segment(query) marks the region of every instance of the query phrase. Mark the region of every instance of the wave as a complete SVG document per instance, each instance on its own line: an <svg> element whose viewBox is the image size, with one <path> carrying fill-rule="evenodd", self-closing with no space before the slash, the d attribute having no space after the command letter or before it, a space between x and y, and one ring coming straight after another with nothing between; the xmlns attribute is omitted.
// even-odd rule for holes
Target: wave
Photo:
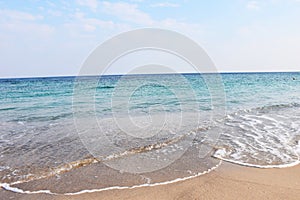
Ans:
<svg viewBox="0 0 300 200"><path fill-rule="evenodd" d="M69 118L73 116L73 113L69 112L71 113L64 113L56 115L42 116L34 116L22 117L8 121L11 122L23 122L21 123L28 122L43 122L56 121L62 119Z"/></svg>
<svg viewBox="0 0 300 200"><path fill-rule="evenodd" d="M217 165L205 171L192 176L188 176L183 178L178 178L170 181L160 182L150 184L150 183L143 184L131 186L114 186L105 188L97 189L84 190L72 193L63 193L63 194L51 192L50 190L27 191L24 191L24 190L17 187L13 187L14 184L2 183L0 183L0 187L6 190L17 193L26 194L42 194L61 195L72 196L86 193L90 193L106 191L111 190L117 190L132 189L146 187L151 187L165 185L169 184L183 181L198 177L202 175L203 175L207 174L221 166L222 162L221 160Z"/></svg>
<svg viewBox="0 0 300 200"><path fill-rule="evenodd" d="M229 134L223 133L219 139L218 147L213 157L237 164L255 167L266 168L276 168L288 166L295 165L299 162L299 157L297 153L297 160L290 161L286 162L278 162L275 166L274 164L270 165L266 163L262 165L241 160L240 158L232 159L228 157L231 153L235 153L238 151L242 151L238 145L239 145L237 138L233 138L232 141L228 142L228 138L222 138L222 136L226 137ZM224 118L222 124L218 123L214 125L208 123L205 127L199 128L195 131L203 133L209 129L213 129L215 125L215 127L224 125L223 123L228 124L224 127L220 127L225 131L233 120L238 122L234 124L235 128L240 128L240 118L244 124L246 120L244 116L245 114L248 115L253 112L255 117L259 116L256 112L261 110L268 111L280 110L282 109L289 108L300 107L300 104L294 103L290 104L282 104L259 107L247 110L240 110L236 112L231 114ZM92 158L88 158L86 159L80 160L68 163L51 169L51 171L45 174L39 175L28 175L24 181L37 180L35 179L44 178L70 171L75 168L82 167L93 163L100 162L100 159ZM122 158L122 157L145 152L162 148L175 143L182 139L186 135L182 135L182 136L175 138L159 143L152 144L144 146L133 148L126 151L114 154L101 158L101 161ZM217 150L222 149L226 150L225 146L230 147L233 151L227 151L225 155L218 154L221 152ZM214 147L214 144L205 143L206 141L201 140L196 142L205 144ZM245 138L250 137L242 133ZM250 128L256 128L251 124ZM256 137L264 137L263 135L259 135ZM66 116L62 115L57 118L64 117ZM270 119L268 116L264 116L265 118ZM253 135L249 135L254 137L255 133L254 131ZM259 122L257 118L253 120L255 120ZM244 145L246 141L242 141ZM230 129L235 131L235 129ZM272 138L275 140L276 138Z"/></svg>
<svg viewBox="0 0 300 200"><path fill-rule="evenodd" d="M9 107L7 108L0 108L0 111L6 111L18 109L15 107Z"/></svg>
<svg viewBox="0 0 300 200"><path fill-rule="evenodd" d="M131 189L143 187L149 187L169 184L178 182L186 180L200 176L209 173L217 168L221 165L222 161L220 160L217 164L202 172L195 174L191 176L186 176L182 178L178 178L168 181L158 182L154 183L150 183L149 179L145 177L145 180L148 183L131 186L113 186L104 188L84 190L76 192L70 193L56 193L49 190L42 190L32 191L24 190L18 187L13 186L22 183L27 183L31 181L36 180L47 178L51 176L58 175L72 170L76 168L87 166L91 164L97 163L102 161L114 159L133 154L146 152L159 149L165 147L169 145L177 142L185 136L182 136L168 141L167 142L144 146L145 147L136 148L123 152L123 153L111 155L106 157L105 159L101 160L94 158L89 158L69 163L56 168L46 175L40 176L35 178L33 177L27 180L13 182L11 183L0 183L0 187L6 190L11 191L16 193L29 194L43 194L62 195L66 195L68 196L81 194L85 193L102 192L100 191L114 190Z"/></svg>
<svg viewBox="0 0 300 200"><path fill-rule="evenodd" d="M164 142L148 145L141 147L134 148L123 152L122 153L110 155L103 159L104 161L119 158L135 154L148 152L149 151L160 149L167 146L175 143L182 139L182 138L186 136L181 136Z"/></svg>
<svg viewBox="0 0 300 200"><path fill-rule="evenodd" d="M300 125L300 120L296 117L300 115L300 104L297 103L283 104L270 105L237 111L228 115L224 118L220 122L208 125L204 128L201 128L201 133L217 128L217 132L221 128L222 132L217 145L207 143L216 149L212 157L220 159L220 163L224 161L248 167L265 168L282 168L291 167L300 164L300 160L299 156L300 150L300 140L295 141L296 136L300 138L300 132L297 136ZM188 134L159 143L133 148L123 152L110 155L100 159L92 157L72 162L53 168L48 172L41 175L28 175L26 179L10 183L0 183L1 188L15 192L31 194L36 193L41 193L56 194L48 190L30 191L24 191L13 186L13 185L49 177L65 173L77 168L84 167L92 164L109 160L123 158L123 157L159 149L175 143L184 138ZM67 193L64 195L72 195L116 189L129 189L138 187L151 186L176 182L204 174L200 173L196 175L161 183L145 184L128 187L123 187L115 186L107 188L80 191L75 193ZM198 142L202 144L208 141L199 140ZM208 173L215 168L211 168L205 173ZM295 135L291 134L295 132Z"/></svg>
<svg viewBox="0 0 300 200"><path fill-rule="evenodd" d="M23 179L10 183L0 183L0 185L3 184L9 184L13 185L22 183L26 183L32 181L38 180L51 177L53 176L60 175L64 173L68 172L74 169L82 167L87 166L94 163L100 162L99 160L93 157L89 158L88 158L81 160L75 161L55 167L51 168L50 171L42 173L43 174L32 174L22 175ZM9 169L9 167L5 167L5 169Z"/></svg>
<svg viewBox="0 0 300 200"><path fill-rule="evenodd" d="M111 89L116 87L113 86L101 86L97 87L97 89Z"/></svg>
<svg viewBox="0 0 300 200"><path fill-rule="evenodd" d="M300 104L296 103L291 103L289 104L281 104L271 105L244 110L240 110L227 116L222 127L222 133L219 138L218 147L213 157L237 164L251 167L264 168L281 168L299 165L299 157L300 147L299 143L300 133Z"/></svg>
<svg viewBox="0 0 300 200"><path fill-rule="evenodd" d="M255 108L252 110L265 110L280 109L287 108L291 108L295 107L296 108L300 107L300 104L298 103L290 103L286 104L281 104L269 105Z"/></svg>
<svg viewBox="0 0 300 200"><path fill-rule="evenodd" d="M110 160L122 158L123 157L132 155L142 153L148 152L153 150L157 150L167 146L175 143L182 139L183 139L184 136L179 136L181 137L174 138L170 140L160 143L153 144L135 148L130 149L123 152L110 155L107 156L101 159L99 158L91 157L71 162L55 167L51 168L50 171L42 173L43 174L32 174L22 175L23 179L11 183L9 183L13 185L15 184L24 183L36 180L47 178L65 173L78 168L83 167L100 162L110 161ZM7 167L2 167L3 168L7 169L5 168Z"/></svg>
<svg viewBox="0 0 300 200"><path fill-rule="evenodd" d="M273 165L260 165L243 162L229 159L224 158L226 154L227 154L225 149L217 149L213 155L213 157L214 157L227 162L243 166L250 167L265 169L276 168L286 168L295 166L300 164L300 160L299 159L294 161L294 162L289 163L285 164Z"/></svg>

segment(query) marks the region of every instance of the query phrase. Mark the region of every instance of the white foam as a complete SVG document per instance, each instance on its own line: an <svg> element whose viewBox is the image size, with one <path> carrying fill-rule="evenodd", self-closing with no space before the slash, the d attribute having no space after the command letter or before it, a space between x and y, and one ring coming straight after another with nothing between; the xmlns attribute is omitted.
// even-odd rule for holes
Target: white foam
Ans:
<svg viewBox="0 0 300 200"><path fill-rule="evenodd" d="M223 149L219 149L215 152L214 157L219 158L226 157L224 156L228 155L228 151L227 153L226 149L222 148Z"/></svg>
<svg viewBox="0 0 300 200"><path fill-rule="evenodd" d="M289 112L285 109L271 109L264 112L259 112L258 108L248 112L244 111L240 111L230 115L226 119L223 128L222 133L217 144L225 149L216 150L214 157L240 165L263 168L281 168L293 166L299 164L300 146L300 142L296 146L293 138L294 138L300 135L297 128L300 127L299 119L300 109L292 110L294 116L291 119L291 112ZM289 116L285 118L284 116Z"/></svg>
<svg viewBox="0 0 300 200"><path fill-rule="evenodd" d="M18 121L17 123L21 125L22 125L26 124L22 121Z"/></svg>
<svg viewBox="0 0 300 200"><path fill-rule="evenodd" d="M5 170L9 170L11 168L8 166L0 166L0 172Z"/></svg>
<svg viewBox="0 0 300 200"><path fill-rule="evenodd" d="M260 165L248 163L240 161L225 158L223 158L229 154L226 150L227 149L221 148L223 149L219 149L214 153L213 157L217 158L224 161L240 165L250 167L260 168L264 169L273 168L283 168L292 167L297 165L300 164L300 163L299 159L293 162L284 164L276 165Z"/></svg>
<svg viewBox="0 0 300 200"><path fill-rule="evenodd" d="M86 193L90 193L106 191L111 190L119 190L130 189L146 187L152 187L157 186L170 184L187 180L203 175L207 174L216 169L222 164L222 160L220 160L220 162L215 166L205 171L192 176L184 177L185 178L180 178L169 181L157 183L153 183L151 184L149 183L138 185L127 187L129 186L114 186L106 188L98 189L83 190L78 192L61 194L52 192L49 190L28 191L25 191L19 188L11 186L13 185L17 183L18 182L16 182L12 184L4 183L0 183L0 187L4 188L3 189L17 193L28 194L43 194L62 195L66 195L70 196L82 194Z"/></svg>
<svg viewBox="0 0 300 200"><path fill-rule="evenodd" d="M10 184L6 183L0 183L0 187L4 188L3 189L17 193L30 194L36 194L40 193L49 194L55 194L48 190L44 190L32 191L25 191L21 189L16 187L12 187Z"/></svg>
<svg viewBox="0 0 300 200"><path fill-rule="evenodd" d="M295 151L298 155L299 157L300 155L300 139L298 142L297 140L297 145L295 147Z"/></svg>

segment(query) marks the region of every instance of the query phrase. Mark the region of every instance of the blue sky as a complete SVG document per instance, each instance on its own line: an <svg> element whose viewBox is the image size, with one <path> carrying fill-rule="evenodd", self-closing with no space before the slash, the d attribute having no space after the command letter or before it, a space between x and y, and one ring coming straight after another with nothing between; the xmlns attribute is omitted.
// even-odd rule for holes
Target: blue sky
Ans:
<svg viewBox="0 0 300 200"><path fill-rule="evenodd" d="M93 49L107 39L119 33L133 29L147 27L158 27L177 31L188 36L200 44L214 61L219 71L300 71L300 0L228 0L208 1L204 0L158 1L143 0L115 1L87 0L62 1L38 0L10 0L0 1L0 77L54 76L59 75L76 75L82 63Z"/></svg>

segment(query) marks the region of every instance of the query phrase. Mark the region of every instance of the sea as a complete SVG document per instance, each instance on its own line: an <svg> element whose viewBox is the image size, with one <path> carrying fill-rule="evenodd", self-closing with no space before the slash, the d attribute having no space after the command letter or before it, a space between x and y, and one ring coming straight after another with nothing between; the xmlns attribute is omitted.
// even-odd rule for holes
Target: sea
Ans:
<svg viewBox="0 0 300 200"><path fill-rule="evenodd" d="M171 183L211 172L223 162L229 162L250 167L263 168L283 168L299 164L300 146L300 72L273 72L271 73L242 73L196 74L111 75L78 77L74 76L62 77L18 78L0 79L0 185L5 189L20 193L46 193L71 195L80 193L121 188L129 188Z"/></svg>

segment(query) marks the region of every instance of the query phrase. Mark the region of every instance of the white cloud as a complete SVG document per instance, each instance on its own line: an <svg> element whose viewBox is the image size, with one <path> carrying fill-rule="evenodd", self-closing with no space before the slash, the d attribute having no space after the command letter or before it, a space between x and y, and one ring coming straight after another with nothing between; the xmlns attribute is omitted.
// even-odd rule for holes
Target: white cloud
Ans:
<svg viewBox="0 0 300 200"><path fill-rule="evenodd" d="M144 0L130 0L131 2L140 3L144 2Z"/></svg>
<svg viewBox="0 0 300 200"><path fill-rule="evenodd" d="M97 10L98 6L98 4L99 4L97 0L78 0L76 1L78 5L85 6L89 8L93 11L95 12Z"/></svg>
<svg viewBox="0 0 300 200"><path fill-rule="evenodd" d="M164 28L172 30L181 32L195 38L196 37L202 34L203 27L198 24L188 23L171 18L159 19L161 20L154 19L147 13L140 10L136 4L123 3L119 3L103 2L102 4L103 12L111 15L117 17L119 21L124 21L130 25L134 26L135 28L142 27L147 27L147 26L160 28Z"/></svg>
<svg viewBox="0 0 300 200"><path fill-rule="evenodd" d="M92 36L91 33L98 31L106 30L107 31L122 31L127 30L129 29L127 25L114 22L110 20L108 21L95 18L86 17L84 13L80 12L76 12L75 14L71 15L71 19L73 19L69 22L64 24L64 26L69 33L71 35L75 37L80 36L88 37L95 36L95 32Z"/></svg>
<svg viewBox="0 0 300 200"><path fill-rule="evenodd" d="M154 7L173 7L173 8L181 6L179 4L166 2L162 2L160 3L152 4L149 6Z"/></svg>
<svg viewBox="0 0 300 200"><path fill-rule="evenodd" d="M35 73L39 69L43 69L37 65L41 66L46 62L52 62L47 59L50 54L44 52L49 49L49 44L54 44L52 39L55 34L56 29L52 26L43 22L41 16L13 10L0 10L0 39L1 43L0 45L1 63L0 68L3 69L2 76L18 76L33 75L40 75ZM36 64L36 67L27 68L27 66L32 66Z"/></svg>
<svg viewBox="0 0 300 200"><path fill-rule="evenodd" d="M300 56L296 56L300 50L300 43L299 28L296 26L290 27L284 23L279 22L275 24L271 24L260 22L244 26L237 29L235 34L225 40L224 38L219 38L215 37L216 41L210 41L210 44L207 46L209 51L217 66L221 66L223 71L281 71L286 70L299 71Z"/></svg>
<svg viewBox="0 0 300 200"><path fill-rule="evenodd" d="M34 15L24 12L13 10L0 10L0 14L2 19L13 20L20 20L24 21L24 20L28 21L32 21L39 20L43 19L43 16L39 15Z"/></svg>
<svg viewBox="0 0 300 200"><path fill-rule="evenodd" d="M29 13L13 10L0 10L1 19L0 20L0 30L3 35L6 34L10 36L21 34L30 34L27 36L38 37L47 37L54 32L54 27L51 26L42 22L43 16L39 15L33 15Z"/></svg>
<svg viewBox="0 0 300 200"><path fill-rule="evenodd" d="M51 7L56 7L56 6L53 2L49 1L46 1L46 4Z"/></svg>
<svg viewBox="0 0 300 200"><path fill-rule="evenodd" d="M62 12L56 10L52 10L50 8L47 12L48 14L55 17L59 17L62 16Z"/></svg>
<svg viewBox="0 0 300 200"><path fill-rule="evenodd" d="M118 17L120 20L129 22L134 23L140 25L149 26L153 24L153 21L150 16L146 13L139 10L137 5L135 4L123 3L121 2L117 3L113 3L105 1L106 2L102 2L103 10L105 13Z"/></svg>
<svg viewBox="0 0 300 200"><path fill-rule="evenodd" d="M165 28L182 32L187 33L194 36L199 34L200 31L201 33L202 28L197 24L188 23L176 20L177 19L168 18L159 20L153 19L150 15L145 12L144 12L137 7L139 6L135 4L123 3L119 3L103 2L102 4L103 12L114 16L118 18L118 20L125 21L130 24L138 25L139 26L143 27L148 26L161 28Z"/></svg>
<svg viewBox="0 0 300 200"><path fill-rule="evenodd" d="M246 7L250 10L260 10L261 7L258 1L250 1L248 2Z"/></svg>
<svg viewBox="0 0 300 200"><path fill-rule="evenodd" d="M156 21L155 23L155 27L163 28L172 30L177 31L189 36L190 37L195 39L201 37L203 33L203 27L199 24L192 23L188 23L183 21L179 21L175 19L169 18L159 21Z"/></svg>
<svg viewBox="0 0 300 200"><path fill-rule="evenodd" d="M98 31L103 32L107 32L116 33L125 31L129 30L133 28L144 27L151 27L166 28L172 30L181 32L190 35L188 36L196 37L202 34L203 27L198 24L188 23L174 19L170 18L166 18L158 20L153 18L147 13L139 9L138 4L118 2L114 3L105 1L99 4L99 9L101 6L101 11L109 15L118 18L116 19L107 21L99 18L90 17L81 11L79 11L71 15L71 20L64 24L69 34L75 37L95 37Z"/></svg>

